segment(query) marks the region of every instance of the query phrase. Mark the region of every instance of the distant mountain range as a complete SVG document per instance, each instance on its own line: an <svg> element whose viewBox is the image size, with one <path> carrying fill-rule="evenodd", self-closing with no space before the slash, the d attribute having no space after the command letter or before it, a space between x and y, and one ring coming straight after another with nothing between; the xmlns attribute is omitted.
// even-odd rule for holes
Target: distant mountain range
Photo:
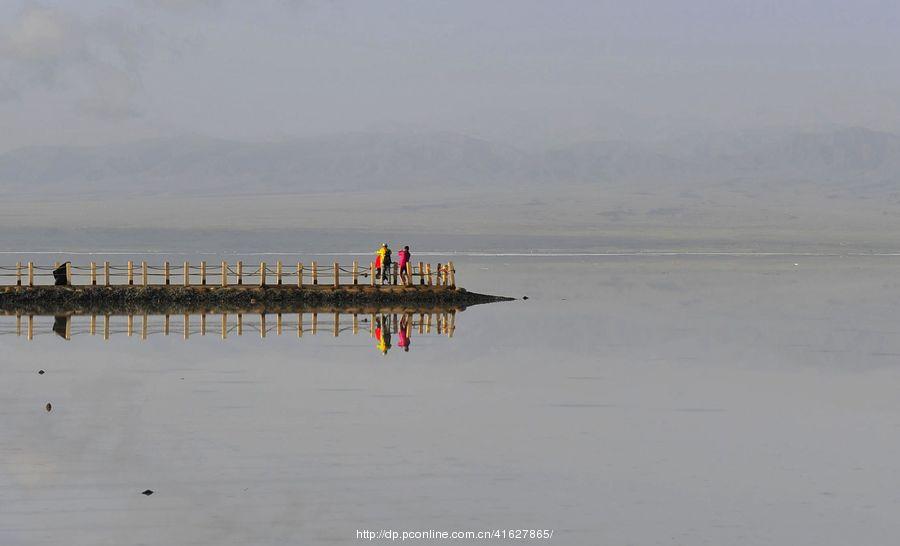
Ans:
<svg viewBox="0 0 900 546"><path fill-rule="evenodd" d="M825 185L880 187L893 190L900 186L900 135L852 128L813 132L752 132L688 137L657 143L587 142L555 150L527 151L453 133L351 133L270 143L244 143L193 136L92 147L28 147L0 154L0 186L6 191L29 195L110 194L188 194L293 193L393 189L415 187L450 188L491 186L497 188L584 183L634 182L685 183L710 182L739 183L807 181Z"/></svg>

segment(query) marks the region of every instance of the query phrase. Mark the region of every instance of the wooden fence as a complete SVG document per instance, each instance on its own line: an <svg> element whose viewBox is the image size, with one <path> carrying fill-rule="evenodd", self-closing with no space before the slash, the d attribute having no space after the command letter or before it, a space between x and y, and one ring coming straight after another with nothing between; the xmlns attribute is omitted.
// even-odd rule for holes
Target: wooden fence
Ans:
<svg viewBox="0 0 900 546"><path fill-rule="evenodd" d="M274 265L262 262L248 270L242 261L237 261L233 266L225 261L209 266L205 260L194 266L187 261L174 265L167 261L160 266L153 266L144 261L138 262L128 261L126 265L112 265L107 260L101 264L91 262L84 267L65 262L65 277L69 285L111 286L116 285L155 286L175 285L188 286L300 286L318 285L338 287L368 284L373 287L383 285L456 287L455 269L452 261L445 264L407 263L404 271L399 271L397 262L392 263L391 270L386 272L377 269L372 261L362 270L358 261L354 261L350 267L341 266L338 262L325 266L314 261L307 265L302 262L287 265L278 260ZM16 286L34 286L42 284L35 279L54 278L54 273L61 265L43 266L27 263L18 263L14 266L0 266L0 277L7 279L14 278Z"/></svg>

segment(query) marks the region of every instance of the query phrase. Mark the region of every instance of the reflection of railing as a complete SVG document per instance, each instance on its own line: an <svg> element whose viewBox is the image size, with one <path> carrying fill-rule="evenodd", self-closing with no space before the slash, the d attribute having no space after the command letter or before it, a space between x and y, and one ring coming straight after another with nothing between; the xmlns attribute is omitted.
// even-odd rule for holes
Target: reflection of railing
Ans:
<svg viewBox="0 0 900 546"><path fill-rule="evenodd" d="M246 331L258 333L262 339L270 335L295 334L299 339L305 334L316 335L320 330L329 331L335 338L346 331L356 335L363 329L375 338L379 330L389 333L397 333L402 329L409 333L446 335L452 338L455 328L456 310L438 312L375 313L361 316L357 313L241 313L157 315L142 314L116 315L62 315L54 317L43 315L0 315L0 336L6 335L25 336L29 341L40 335L55 334L68 340L77 335L101 336L107 340L114 334L125 334L129 337L138 336L142 341L155 334L181 334L184 340L194 335L219 334L223 340L232 335L242 336ZM73 324L76 319L85 319L79 324ZM320 321L320 314L327 317L324 322ZM46 327L51 319L53 323Z"/></svg>
<svg viewBox="0 0 900 546"><path fill-rule="evenodd" d="M314 261L307 265L302 262L288 265L278 261L274 266L263 262L248 270L240 260L233 267L226 261L211 266L202 260L198 266L185 261L181 264L164 263L160 266L148 265L146 261L138 263L129 260L126 265L112 265L107 261L100 264L93 262L85 266L70 263L41 266L30 262L13 266L0 266L0 277L5 285L30 286L40 285L43 279L55 280L64 279L66 284L77 284L97 286L128 285L146 286L151 285L213 286L256 285L262 286L289 285L300 287L307 285L344 286L361 284L360 279L367 279L372 286L382 284L456 287L454 262L433 264L407 262L402 271L394 261L388 271L384 271L371 262L363 269L355 259L350 267L341 266L337 261L330 265L322 265Z"/></svg>

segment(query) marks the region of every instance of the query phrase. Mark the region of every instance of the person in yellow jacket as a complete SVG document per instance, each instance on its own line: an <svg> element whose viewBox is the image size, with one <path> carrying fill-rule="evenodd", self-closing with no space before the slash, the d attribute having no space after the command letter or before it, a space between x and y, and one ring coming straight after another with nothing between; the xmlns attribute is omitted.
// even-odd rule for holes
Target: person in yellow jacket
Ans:
<svg viewBox="0 0 900 546"><path fill-rule="evenodd" d="M385 254L388 250L387 243L382 243L381 247L376 250L375 257L375 265L376 271L375 276L376 280L380 280L382 277L382 264Z"/></svg>

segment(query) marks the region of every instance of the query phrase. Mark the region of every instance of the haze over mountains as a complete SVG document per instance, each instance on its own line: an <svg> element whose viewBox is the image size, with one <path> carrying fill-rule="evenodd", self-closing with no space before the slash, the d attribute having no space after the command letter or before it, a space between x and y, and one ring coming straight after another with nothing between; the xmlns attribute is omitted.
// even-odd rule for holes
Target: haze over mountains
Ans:
<svg viewBox="0 0 900 546"><path fill-rule="evenodd" d="M653 182L679 186L738 185L751 192L766 184L808 182L827 191L894 193L900 182L900 135L857 128L812 131L762 131L686 137L662 142L585 142L554 150L528 151L455 133L346 133L272 143L245 143L195 136L150 140L96 147L56 146L25 147L0 155L0 183L10 195L45 197L65 195L122 195L298 193L438 187L460 189L490 186L492 190L508 188L551 189L567 185Z"/></svg>

